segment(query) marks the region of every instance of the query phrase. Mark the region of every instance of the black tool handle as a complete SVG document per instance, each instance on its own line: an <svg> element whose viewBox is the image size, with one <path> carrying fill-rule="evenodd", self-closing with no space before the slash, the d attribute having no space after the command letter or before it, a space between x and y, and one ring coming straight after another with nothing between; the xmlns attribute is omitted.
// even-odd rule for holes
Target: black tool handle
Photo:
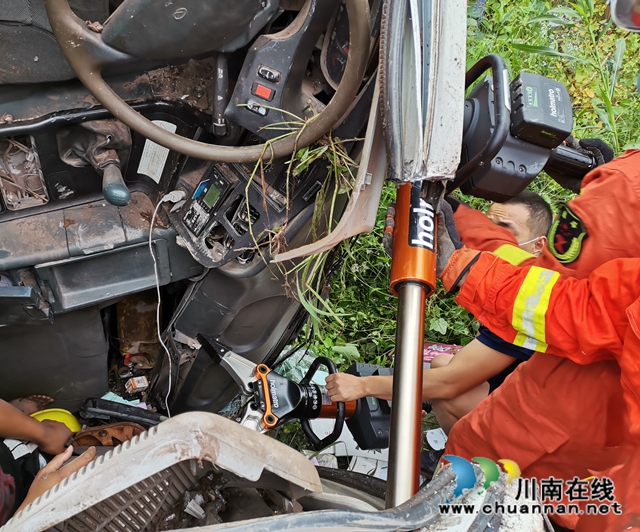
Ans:
<svg viewBox="0 0 640 532"><path fill-rule="evenodd" d="M594 156L587 152L580 151L565 145L560 145L552 150L549 158L544 168L545 171L551 174L562 175L568 179L582 180L587 173L597 166L597 162Z"/></svg>
<svg viewBox="0 0 640 532"><path fill-rule="evenodd" d="M319 451L334 443L341 435L344 425L346 414L346 408L344 402L337 402L337 414L333 432L322 440L313 432L308 419L301 420L301 427L315 450ZM335 364L329 359L325 357L317 357L312 363L308 371L299 384L303 386L309 385L311 379L321 365L325 366L330 374L338 373Z"/></svg>
<svg viewBox="0 0 640 532"><path fill-rule="evenodd" d="M449 192L459 187L471 178L475 172L489 164L498 153L504 144L509 134L510 122L510 96L508 80L508 71L503 58L496 54L491 54L480 59L465 75L465 88L469 88L483 73L491 68L494 90L494 108L495 126L486 143L485 147L469 161L457 170L455 179L449 183L448 188Z"/></svg>

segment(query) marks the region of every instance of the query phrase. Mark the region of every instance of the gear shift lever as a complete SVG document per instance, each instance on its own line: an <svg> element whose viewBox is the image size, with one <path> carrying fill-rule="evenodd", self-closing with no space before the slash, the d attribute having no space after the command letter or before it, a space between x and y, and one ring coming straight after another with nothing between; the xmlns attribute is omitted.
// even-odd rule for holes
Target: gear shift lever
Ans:
<svg viewBox="0 0 640 532"><path fill-rule="evenodd" d="M125 206L129 203L131 196L130 192L124 182L121 171L118 165L114 164L110 164L102 169L103 171L102 192L107 202L117 206Z"/></svg>
<svg viewBox="0 0 640 532"><path fill-rule="evenodd" d="M127 161L131 147L131 135L129 129L122 123L114 119L103 120L86 122L60 131L57 138L60 158L69 165L76 167L91 165L103 178L102 183L102 192L107 202L117 206L125 206L129 203L131 195L124 181L121 170L121 165Z"/></svg>

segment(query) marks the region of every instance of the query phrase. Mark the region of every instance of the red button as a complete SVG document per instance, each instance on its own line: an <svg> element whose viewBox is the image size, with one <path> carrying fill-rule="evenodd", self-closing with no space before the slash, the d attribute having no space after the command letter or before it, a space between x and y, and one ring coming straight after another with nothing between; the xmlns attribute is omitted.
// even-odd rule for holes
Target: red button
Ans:
<svg viewBox="0 0 640 532"><path fill-rule="evenodd" d="M252 89L252 94L261 98L265 100L270 101L273 99L275 92L274 90L267 87L258 83L254 83Z"/></svg>

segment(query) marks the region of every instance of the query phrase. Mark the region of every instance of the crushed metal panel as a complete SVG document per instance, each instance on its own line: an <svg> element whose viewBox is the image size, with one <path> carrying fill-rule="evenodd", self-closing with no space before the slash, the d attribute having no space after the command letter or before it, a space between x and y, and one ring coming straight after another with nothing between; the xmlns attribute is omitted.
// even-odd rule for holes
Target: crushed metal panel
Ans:
<svg viewBox="0 0 640 532"><path fill-rule="evenodd" d="M122 514L113 517L132 522L141 520L151 523L160 510L170 508L193 482L206 461L251 481L257 481L268 471L288 483L291 491L300 491L299 495L323 491L316 468L303 455L270 437L249 430L235 422L214 414L202 412L190 412L170 419L102 456L47 492L14 516L1 531L41 532L62 523L70 524L67 529L76 529L73 525L79 525L76 516L84 520L92 507L122 505L124 494L144 492L154 499L149 512L141 513L140 507L132 509L136 513L127 515L128 509L124 508ZM175 480L190 477L172 490L171 496L163 499L165 491L157 489L168 469Z"/></svg>

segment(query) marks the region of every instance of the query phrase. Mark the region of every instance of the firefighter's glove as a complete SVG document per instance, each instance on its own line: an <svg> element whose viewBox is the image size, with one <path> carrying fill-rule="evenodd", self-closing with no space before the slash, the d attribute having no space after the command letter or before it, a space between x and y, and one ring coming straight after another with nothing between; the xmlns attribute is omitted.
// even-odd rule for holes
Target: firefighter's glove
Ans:
<svg viewBox="0 0 640 532"><path fill-rule="evenodd" d="M456 250L463 247L460 237L455 224L452 207L445 200L441 204L441 208L437 215L438 222L437 233L438 240L437 245L437 256L436 267L437 275L439 278L449 262L450 258Z"/></svg>
<svg viewBox="0 0 640 532"><path fill-rule="evenodd" d="M570 147L584 154L589 154L594 157L598 166L602 165L611 161L614 157L614 151L609 145L602 140L597 138L593 138L577 140L573 136L569 136L565 142ZM580 193L582 180L567 177L561 173L552 171L547 173L559 184L564 188L572 191L576 193Z"/></svg>
<svg viewBox="0 0 640 532"><path fill-rule="evenodd" d="M599 166L612 161L614 157L614 152L612 148L602 140L597 138L591 139L582 139L578 141L579 147L580 150L590 152L596 159Z"/></svg>
<svg viewBox="0 0 640 532"><path fill-rule="evenodd" d="M469 205L457 198L451 195L446 195L443 200L448 203L451 207L454 214L457 210L460 205L471 208L470 207Z"/></svg>

